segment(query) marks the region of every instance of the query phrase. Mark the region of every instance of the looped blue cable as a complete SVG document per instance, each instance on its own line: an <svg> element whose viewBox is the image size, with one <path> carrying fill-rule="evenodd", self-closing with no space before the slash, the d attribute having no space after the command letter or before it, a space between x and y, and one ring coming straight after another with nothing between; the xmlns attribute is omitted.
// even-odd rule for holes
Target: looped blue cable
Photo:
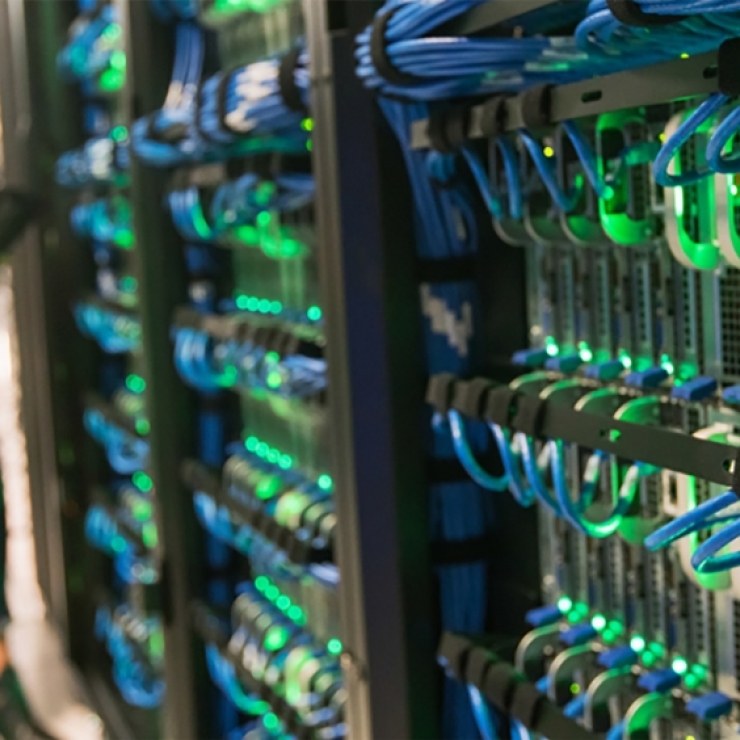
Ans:
<svg viewBox="0 0 740 740"><path fill-rule="evenodd" d="M496 478L483 469L477 461L468 441L463 419L457 411L451 409L448 413L448 419L454 448L458 459L472 479L480 486L489 490L499 492L507 490L509 482L507 474Z"/></svg>
<svg viewBox="0 0 740 740"><path fill-rule="evenodd" d="M516 438L521 454L526 477L538 500L557 515L561 515L560 506L545 482L544 474L550 463L550 447L545 445L538 456L535 450L535 443L533 439L523 434L518 434Z"/></svg>
<svg viewBox="0 0 740 740"><path fill-rule="evenodd" d="M472 685L468 685L468 692L473 713L482 740L499 740L499 735L495 728L491 710L480 690L476 687Z"/></svg>
<svg viewBox="0 0 740 740"><path fill-rule="evenodd" d="M540 144L525 129L519 129L518 133L526 148L544 184L557 208L562 212L567 213L573 210L581 196L582 190L576 187L569 193L564 192L558 183L553 162L545 155Z"/></svg>
<svg viewBox="0 0 740 740"><path fill-rule="evenodd" d="M648 549L655 550L665 547L692 534L720 525L728 525L713 534L697 548L692 556L692 567L700 574L718 573L730 570L740 565L740 553L717 554L724 548L740 537L740 511L736 508L740 500L735 492L728 491L703 503L662 527L647 538L645 544Z"/></svg>
<svg viewBox="0 0 740 740"><path fill-rule="evenodd" d="M502 206L499 198L492 191L490 181L481 161L475 152L468 146L463 146L460 150L472 173L480 194L483 199L490 214L496 219L500 219L503 214Z"/></svg>
<svg viewBox="0 0 740 740"><path fill-rule="evenodd" d="M679 187L693 184L710 175L711 171L708 167L677 175L668 173L669 166L681 149L704 123L716 115L729 98L725 95L718 93L711 96L686 118L671 137L664 143L657 156L653 165L653 172L656 182L663 187Z"/></svg>
<svg viewBox="0 0 740 740"><path fill-rule="evenodd" d="M592 147L575 121L565 121L562 125L563 129L569 138L580 161L586 176L595 192L600 199L609 200L614 197L614 190L610 184L599 176L595 154Z"/></svg>
<svg viewBox="0 0 740 740"><path fill-rule="evenodd" d="M724 174L734 174L740 172L740 152L731 152L724 154L724 150L740 130L740 108L735 108L717 127L707 146L706 153L706 158L709 166L714 172Z"/></svg>
<svg viewBox="0 0 740 740"><path fill-rule="evenodd" d="M509 479L509 489L517 502L526 507L530 506L538 495L536 487L526 485L522 468L522 455L514 451L509 431L491 422L489 426L499 451L506 474Z"/></svg>
<svg viewBox="0 0 740 740"><path fill-rule="evenodd" d="M577 501L572 499L568 485L562 441L549 441L551 452L552 478L558 501L564 517L577 529L592 538L607 538L617 531L635 498L641 477L652 472L652 468L637 463L630 467L620 487L616 503L607 518L598 522L587 519L586 514L593 500L599 481L602 466L608 458L607 454L601 451L594 452L587 463Z"/></svg>

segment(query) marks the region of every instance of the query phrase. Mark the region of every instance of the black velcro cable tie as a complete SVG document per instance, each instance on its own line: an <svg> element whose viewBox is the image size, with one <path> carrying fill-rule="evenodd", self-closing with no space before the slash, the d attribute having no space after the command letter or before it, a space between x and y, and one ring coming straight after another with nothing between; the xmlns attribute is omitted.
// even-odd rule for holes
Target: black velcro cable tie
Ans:
<svg viewBox="0 0 740 740"><path fill-rule="evenodd" d="M416 265L417 278L420 283L437 284L472 281L475 277L477 264L475 256L468 256L443 259L418 259Z"/></svg>
<svg viewBox="0 0 740 740"><path fill-rule="evenodd" d="M301 47L296 47L284 55L280 62L278 73L278 85L282 99L288 109L305 114L308 112L303 100L301 90L295 81L295 71L298 66L302 51Z"/></svg>
<svg viewBox="0 0 740 740"><path fill-rule="evenodd" d="M547 402L535 396L522 396L519 400L516 414L512 422L512 426L518 431L523 433L528 436L536 438L540 437L540 432L545 411L547 406Z"/></svg>
<svg viewBox="0 0 740 740"><path fill-rule="evenodd" d="M438 541L431 544L431 559L435 566L445 566L471 564L487 560L492 550L490 534L461 540Z"/></svg>
<svg viewBox="0 0 740 740"><path fill-rule="evenodd" d="M470 107L466 105L457 105L457 106L434 110L430 112L427 121L427 133L432 149L443 154L452 154L467 142L470 117Z"/></svg>
<svg viewBox="0 0 740 740"><path fill-rule="evenodd" d="M538 691L535 686L529 683L520 683L515 687L510 707L510 712L512 716L520 721L527 729L531 729L537 724L539 712L543 702L547 698Z"/></svg>
<svg viewBox="0 0 740 740"><path fill-rule="evenodd" d="M462 381L457 383L453 393L452 408L470 418L482 420L486 406L487 395L492 388L492 381L482 377L478 377L468 381Z"/></svg>
<svg viewBox="0 0 740 740"><path fill-rule="evenodd" d="M426 476L428 484L440 484L466 482L470 480L470 476L457 458L428 458L426 465Z"/></svg>
<svg viewBox="0 0 740 740"><path fill-rule="evenodd" d="M481 688L487 699L498 709L506 713L508 713L511 700L518 681L516 673L513 667L506 663L500 663L490 667L486 674L484 682Z"/></svg>
<svg viewBox="0 0 740 740"><path fill-rule="evenodd" d="M473 646L469 638L461 635L450 632L444 632L437 653L438 661L447 673L462 682L466 681L465 680L466 667L468 656Z"/></svg>
<svg viewBox="0 0 740 740"><path fill-rule="evenodd" d="M391 61L387 52L385 34L390 21L397 11L401 9L403 5L399 5L387 11L376 16L372 25L370 40L370 52L371 60L378 75L390 84L404 87L419 84L422 79L398 70Z"/></svg>
<svg viewBox="0 0 740 740"><path fill-rule="evenodd" d="M552 92L553 86L546 84L540 84L531 87L524 91L520 97L521 114L524 127L530 130L534 130L548 126L551 122L551 110Z"/></svg>
<svg viewBox="0 0 740 740"><path fill-rule="evenodd" d="M494 139L505 132L506 97L502 96L497 96L483 103L481 107L480 122L480 127L484 138Z"/></svg>
<svg viewBox="0 0 740 740"><path fill-rule="evenodd" d="M489 391L485 411L485 416L487 420L502 427L509 427L513 416L516 410L516 404L519 393L508 386L502 386Z"/></svg>
<svg viewBox="0 0 740 740"><path fill-rule="evenodd" d="M736 96L740 95L740 38L726 39L720 46L718 53L718 88L721 93L730 96Z"/></svg>
<svg viewBox="0 0 740 740"><path fill-rule="evenodd" d="M434 407L436 411L442 414L447 414L451 406L454 390L454 386L457 381L456 376L450 373L442 373L433 376L429 379L425 396L425 401Z"/></svg>
<svg viewBox="0 0 740 740"><path fill-rule="evenodd" d="M645 13L634 0L607 0L607 5L613 16L622 23L629 26L646 28L670 25L685 20L687 16L675 15L662 15Z"/></svg>
<svg viewBox="0 0 740 740"><path fill-rule="evenodd" d="M486 674L493 664L498 663L498 658L494 652L480 646L475 646L469 651L465 673L465 681L474 686L479 687L483 685Z"/></svg>

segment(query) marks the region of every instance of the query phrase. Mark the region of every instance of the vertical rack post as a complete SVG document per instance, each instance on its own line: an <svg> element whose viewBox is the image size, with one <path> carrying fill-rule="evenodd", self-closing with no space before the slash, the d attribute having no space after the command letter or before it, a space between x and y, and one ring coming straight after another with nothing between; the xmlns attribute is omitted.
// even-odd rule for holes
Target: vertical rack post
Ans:
<svg viewBox="0 0 740 740"><path fill-rule="evenodd" d="M130 192L136 245L135 260L138 274L144 374L147 385L147 409L151 423L150 446L150 465L156 498L155 508L161 544L162 568L162 609L165 643L165 677L167 689L164 707L162 736L174 739L199 737L196 707L196 648L191 629L190 603L197 590L201 561L197 523L190 498L182 488L179 475L180 463L191 451L192 400L175 373L169 328L175 307L186 300L186 283L180 244L164 206L168 173L145 166L132 155ZM171 45L167 43L167 29L153 18L149 4L138 0L124 0L122 13L128 60L126 91L129 126L140 116L158 109L164 101L172 62Z"/></svg>
<svg viewBox="0 0 740 740"><path fill-rule="evenodd" d="M348 735L356 740L376 738L427 738L435 736L435 702L434 631L431 623L431 571L429 559L427 497L423 462L422 425L423 382L419 304L412 243L410 196L401 154L372 97L354 74L354 34L372 18L373 3L307 1L305 5L312 82L311 90L321 278L325 308L329 371L331 433L339 526L337 553L342 579L340 606L345 651L343 662L348 691Z"/></svg>

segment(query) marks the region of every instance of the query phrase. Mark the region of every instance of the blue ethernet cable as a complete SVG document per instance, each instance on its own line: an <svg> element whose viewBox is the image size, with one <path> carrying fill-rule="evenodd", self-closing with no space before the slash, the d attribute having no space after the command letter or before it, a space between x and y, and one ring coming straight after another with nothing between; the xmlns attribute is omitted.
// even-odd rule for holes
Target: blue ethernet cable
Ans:
<svg viewBox="0 0 740 740"><path fill-rule="evenodd" d="M724 153L740 129L740 107L736 107L722 120L716 128L707 146L706 157L709 168L715 173L728 174L734 174L740 172L740 153L734 152L730 146L730 152Z"/></svg>
<svg viewBox="0 0 740 740"><path fill-rule="evenodd" d="M482 694L478 688L468 684L468 690L471 704L480 736L484 740L499 740L499 736L495 726L491 710Z"/></svg>
<svg viewBox="0 0 740 740"><path fill-rule="evenodd" d="M732 553L720 555L720 551L740 536L740 512L738 508L740 500L734 491L728 491L706 501L665 525L646 538L645 545L651 551L661 549L690 535L722 525L726 525L711 535L697 548L692 556L692 567L699 573L713 573L727 571L740 565L740 554Z"/></svg>
<svg viewBox="0 0 740 740"><path fill-rule="evenodd" d="M716 158L706 167L686 173L674 174L669 173L669 168L679 151L705 122L713 118L727 102L727 96L718 93L711 96L703 103L680 125L676 131L662 146L655 160L653 167L653 172L656 182L663 187L679 187L693 184L713 173L710 167L718 165Z"/></svg>

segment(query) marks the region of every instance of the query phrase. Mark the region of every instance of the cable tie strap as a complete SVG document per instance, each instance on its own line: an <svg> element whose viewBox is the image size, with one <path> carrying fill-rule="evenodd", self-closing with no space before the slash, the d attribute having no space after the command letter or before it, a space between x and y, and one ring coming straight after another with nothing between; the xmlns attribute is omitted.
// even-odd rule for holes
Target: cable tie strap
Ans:
<svg viewBox="0 0 740 740"><path fill-rule="evenodd" d="M387 50L385 34L389 24L394 14L404 6L399 5L387 11L377 14L373 22L369 45L371 60L379 76L392 85L401 86L410 86L418 84L423 80L415 76L405 73L397 69L390 60Z"/></svg>
<svg viewBox="0 0 740 740"><path fill-rule="evenodd" d="M720 46L718 53L718 88L721 93L730 96L736 96L740 95L740 38L726 39Z"/></svg>
<svg viewBox="0 0 740 740"><path fill-rule="evenodd" d="M448 675L450 675L464 683L468 657L473 645L467 637L449 632L444 632L438 649L438 661Z"/></svg>
<svg viewBox="0 0 740 740"><path fill-rule="evenodd" d="M301 47L296 47L283 56L280 62L278 73L278 85L282 99L288 109L300 113L307 114L308 110L303 101L300 87L296 84L295 77L295 71L298 66L302 51Z"/></svg>
<svg viewBox="0 0 740 740"><path fill-rule="evenodd" d="M629 26L646 28L670 25L685 20L687 16L675 15L662 15L645 13L634 0L607 0L607 5L613 16L622 23Z"/></svg>
<svg viewBox="0 0 740 740"><path fill-rule="evenodd" d="M515 417L512 422L512 426L518 431L530 437L539 438L540 436L544 414L547 406L547 402L535 396L522 396L519 401Z"/></svg>
<svg viewBox="0 0 740 740"><path fill-rule="evenodd" d="M509 708L515 690L518 683L518 677L513 667L506 663L499 663L490 667L486 674L482 689L486 697L500 710L505 713L509 713Z"/></svg>
<svg viewBox="0 0 740 740"><path fill-rule="evenodd" d="M520 721L526 728L531 729L535 727L539 718L540 709L545 698L544 695L537 691L536 687L529 683L519 683L515 688L510 708L510 712L512 716Z"/></svg>
<svg viewBox="0 0 740 740"><path fill-rule="evenodd" d="M489 534L460 540L438 541L431 544L431 556L433 563L437 566L466 565L488 560L491 550L491 538Z"/></svg>
<svg viewBox="0 0 740 740"><path fill-rule="evenodd" d="M423 259L417 260L417 278L420 283L439 284L470 281L475 280L476 268L476 259L473 255L465 257L458 257L443 259Z"/></svg>
<svg viewBox="0 0 740 740"><path fill-rule="evenodd" d="M523 92L520 98L521 114L524 127L529 130L534 130L548 126L551 122L551 109L552 93L553 85L541 84L529 88Z"/></svg>
<svg viewBox="0 0 740 740"><path fill-rule="evenodd" d="M457 383L454 388L452 402L452 408L470 418L480 420L483 418L484 413L486 406L487 395L493 386L492 382L485 378L479 377L468 381L462 381Z"/></svg>
<svg viewBox="0 0 740 740"><path fill-rule="evenodd" d="M470 108L466 105L458 105L451 108L431 112L428 118L427 129L428 136L432 149L443 154L450 154L455 152L467 142L470 118Z"/></svg>
<svg viewBox="0 0 740 740"><path fill-rule="evenodd" d="M490 391L487 398L485 414L487 420L502 427L509 427L512 419L516 412L518 392L508 386L501 386Z"/></svg>
<svg viewBox="0 0 740 740"><path fill-rule="evenodd" d="M482 686L484 682L486 674L492 665L499 662L498 656L491 651L480 646L475 646L469 651L465 671L465 681L469 684L478 687Z"/></svg>
<svg viewBox="0 0 740 740"><path fill-rule="evenodd" d="M496 138L505 132L506 100L505 96L497 96L483 103L481 107L480 118L480 128L484 138Z"/></svg>
<svg viewBox="0 0 740 740"><path fill-rule="evenodd" d="M454 390L454 386L457 381L457 377L450 373L443 373L431 377L429 380L425 397L426 402L432 405L438 413L446 415L451 406Z"/></svg>

